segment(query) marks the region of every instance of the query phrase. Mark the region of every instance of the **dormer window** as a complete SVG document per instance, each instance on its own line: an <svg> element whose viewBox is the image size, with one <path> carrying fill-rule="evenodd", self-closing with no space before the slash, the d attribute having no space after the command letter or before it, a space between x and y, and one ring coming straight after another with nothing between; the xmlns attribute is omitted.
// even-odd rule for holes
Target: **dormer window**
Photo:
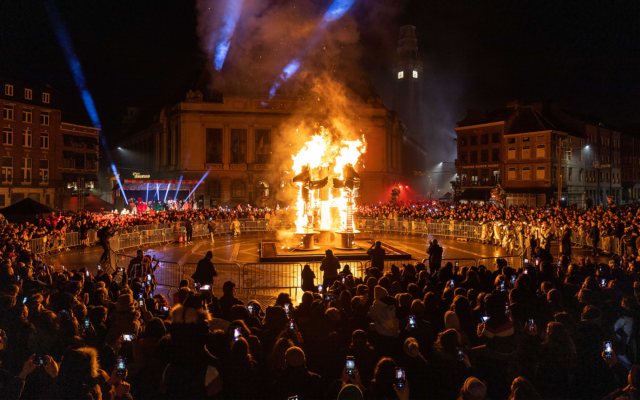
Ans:
<svg viewBox="0 0 640 400"><path fill-rule="evenodd" d="M413 78L418 78L418 71L413 71Z"/></svg>
<svg viewBox="0 0 640 400"><path fill-rule="evenodd" d="M47 105L50 101L50 94L48 93L43 93L42 95L42 99L43 103L47 103Z"/></svg>
<svg viewBox="0 0 640 400"><path fill-rule="evenodd" d="M13 85L5 84L5 95L9 96L13 96Z"/></svg>
<svg viewBox="0 0 640 400"><path fill-rule="evenodd" d="M25 99L30 100L32 100L32 90L30 89L25 89L24 95Z"/></svg>
<svg viewBox="0 0 640 400"><path fill-rule="evenodd" d="M398 73L398 79L402 79L404 77L404 73L405 72L401 71L399 72Z"/></svg>

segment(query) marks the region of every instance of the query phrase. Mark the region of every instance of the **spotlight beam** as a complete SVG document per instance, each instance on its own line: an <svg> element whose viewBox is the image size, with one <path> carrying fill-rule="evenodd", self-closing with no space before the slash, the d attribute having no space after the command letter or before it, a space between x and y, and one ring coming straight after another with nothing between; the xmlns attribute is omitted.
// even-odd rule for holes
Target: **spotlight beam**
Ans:
<svg viewBox="0 0 640 400"><path fill-rule="evenodd" d="M115 164L111 164L111 168L113 172L121 191L125 202L127 201L127 198L116 169Z"/></svg>
<svg viewBox="0 0 640 400"><path fill-rule="evenodd" d="M224 63L230 44L231 39L235 31L236 25L239 19L241 12L244 0L228 0L223 18L223 24L219 31L218 41L214 58L214 65L216 70L220 71Z"/></svg>
<svg viewBox="0 0 640 400"><path fill-rule="evenodd" d="M148 195L149 187L149 183L147 183L146 194L146 200L144 201L148 202Z"/></svg>
<svg viewBox="0 0 640 400"><path fill-rule="evenodd" d="M167 196L169 192L170 186L170 182L167 187L167 188L164 198L164 202L166 202Z"/></svg>
<svg viewBox="0 0 640 400"><path fill-rule="evenodd" d="M157 184L157 192L158 200L160 200L159 184L157 182L156 186Z"/></svg>
<svg viewBox="0 0 640 400"><path fill-rule="evenodd" d="M196 185L192 190L187 197L187 199L193 194L198 187L203 181L209 173L210 171L210 169L205 172L205 173Z"/></svg>
<svg viewBox="0 0 640 400"><path fill-rule="evenodd" d="M176 192L174 198L174 202L176 199L181 185L182 179L183 181L183 176L180 176L179 180L178 189L177 187Z"/></svg>
<svg viewBox="0 0 640 400"><path fill-rule="evenodd" d="M330 7L325 13L321 21L319 22L311 36L311 38L299 56L289 63L284 69L282 73L275 81L269 93L269 101L275 96L277 89L293 75L299 69L301 62L300 60L314 48L320 41L322 37L321 34L327 27L331 23L341 18L351 7L354 4L355 0L335 0Z"/></svg>

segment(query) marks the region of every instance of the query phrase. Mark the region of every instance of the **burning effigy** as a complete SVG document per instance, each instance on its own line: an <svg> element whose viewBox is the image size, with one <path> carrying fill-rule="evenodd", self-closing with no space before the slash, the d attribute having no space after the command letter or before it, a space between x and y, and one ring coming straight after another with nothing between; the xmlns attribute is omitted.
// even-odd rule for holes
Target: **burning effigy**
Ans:
<svg viewBox="0 0 640 400"><path fill-rule="evenodd" d="M297 154L292 155L293 164L292 171L292 183L298 187L297 197L293 206L296 212L296 234L302 235L302 249L313 250L313 236L325 232L333 232L347 235L347 240L342 241L343 248L352 248L353 236L356 232L353 222L352 209L356 192L359 188L360 179L357 170L364 167L361 158L366 150L366 142L364 136L356 140L335 139L327 128L320 127L318 132L311 137Z"/></svg>

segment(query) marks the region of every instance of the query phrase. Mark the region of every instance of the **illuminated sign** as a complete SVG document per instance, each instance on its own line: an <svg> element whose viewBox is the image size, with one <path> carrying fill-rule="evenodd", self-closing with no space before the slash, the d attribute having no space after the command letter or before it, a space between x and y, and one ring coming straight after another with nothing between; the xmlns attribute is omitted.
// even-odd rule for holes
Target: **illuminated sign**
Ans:
<svg viewBox="0 0 640 400"><path fill-rule="evenodd" d="M150 178L150 175L143 175L137 172L133 172L133 177L136 179L146 179Z"/></svg>

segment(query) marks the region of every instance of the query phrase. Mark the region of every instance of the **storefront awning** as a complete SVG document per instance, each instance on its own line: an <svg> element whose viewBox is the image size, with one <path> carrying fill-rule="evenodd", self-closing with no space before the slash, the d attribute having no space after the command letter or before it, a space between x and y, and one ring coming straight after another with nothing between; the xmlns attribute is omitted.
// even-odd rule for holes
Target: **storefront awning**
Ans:
<svg viewBox="0 0 640 400"><path fill-rule="evenodd" d="M148 184L146 183L153 184L176 184L176 185L181 181L177 180L146 180L142 179L140 180L124 180L123 183ZM196 184L199 182L196 180L182 180L182 184Z"/></svg>

